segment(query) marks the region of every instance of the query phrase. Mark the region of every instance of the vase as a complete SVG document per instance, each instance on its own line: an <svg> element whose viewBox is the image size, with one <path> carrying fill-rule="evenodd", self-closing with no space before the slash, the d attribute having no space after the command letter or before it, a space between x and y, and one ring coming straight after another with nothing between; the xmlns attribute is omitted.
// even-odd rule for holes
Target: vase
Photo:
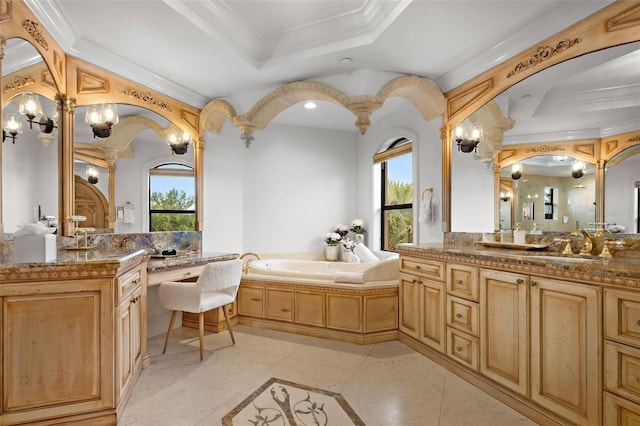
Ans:
<svg viewBox="0 0 640 426"><path fill-rule="evenodd" d="M355 241L358 243L360 243L364 244L364 234L354 234Z"/></svg>
<svg viewBox="0 0 640 426"><path fill-rule="evenodd" d="M325 257L327 261L337 261L339 257L340 253L340 246L338 245L327 245L325 248Z"/></svg>

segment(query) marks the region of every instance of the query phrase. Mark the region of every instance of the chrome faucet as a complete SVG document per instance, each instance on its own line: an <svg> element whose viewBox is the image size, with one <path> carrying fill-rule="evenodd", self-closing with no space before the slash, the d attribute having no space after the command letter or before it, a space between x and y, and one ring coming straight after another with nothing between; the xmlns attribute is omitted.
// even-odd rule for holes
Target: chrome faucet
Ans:
<svg viewBox="0 0 640 426"><path fill-rule="evenodd" d="M584 243L581 249L579 254L585 256L591 255L591 251L593 250L593 237L589 234L587 230L583 229L577 229L570 234L573 236L578 236L580 232L584 237Z"/></svg>

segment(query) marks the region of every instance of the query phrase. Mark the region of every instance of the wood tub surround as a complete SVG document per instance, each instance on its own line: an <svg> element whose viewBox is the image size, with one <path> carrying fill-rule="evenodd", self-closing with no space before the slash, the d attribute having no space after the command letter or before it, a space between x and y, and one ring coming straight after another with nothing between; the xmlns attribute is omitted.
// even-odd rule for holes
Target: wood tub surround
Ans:
<svg viewBox="0 0 640 426"><path fill-rule="evenodd" d="M554 254L482 248L474 245L406 244L399 248L401 260L399 340L541 424L612 425L637 424L640 418L640 264L637 257L614 258L606 261L599 259L545 259L544 255Z"/></svg>
<svg viewBox="0 0 640 426"><path fill-rule="evenodd" d="M76 422L114 424L124 408L141 371L146 353L146 251L131 253L77 253L59 252L57 262L42 264L0 264L0 313L2 357L0 424L7 425L29 423Z"/></svg>
<svg viewBox="0 0 640 426"><path fill-rule="evenodd" d="M254 277L243 275L237 299L237 312L240 325L241 324L361 344L367 344L397 339L398 319L398 288L396 284L376 285L318 285L310 283L278 281L272 277Z"/></svg>

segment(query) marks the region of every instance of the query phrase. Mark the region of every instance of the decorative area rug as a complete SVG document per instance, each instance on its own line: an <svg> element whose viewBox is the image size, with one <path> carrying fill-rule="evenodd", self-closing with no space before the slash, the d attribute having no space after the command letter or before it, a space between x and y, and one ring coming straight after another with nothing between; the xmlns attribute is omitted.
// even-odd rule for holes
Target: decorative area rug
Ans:
<svg viewBox="0 0 640 426"><path fill-rule="evenodd" d="M242 425L269 426L327 426L334 425L345 426L349 425L366 426L363 422L340 394L283 380L272 378L263 385L222 418L222 426Z"/></svg>

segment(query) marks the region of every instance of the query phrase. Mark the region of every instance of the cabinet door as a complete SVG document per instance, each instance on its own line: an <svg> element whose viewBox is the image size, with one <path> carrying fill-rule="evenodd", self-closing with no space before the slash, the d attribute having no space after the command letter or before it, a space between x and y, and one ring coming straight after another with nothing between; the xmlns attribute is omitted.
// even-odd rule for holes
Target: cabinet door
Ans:
<svg viewBox="0 0 640 426"><path fill-rule="evenodd" d="M526 396L529 388L528 377L529 342L528 331L528 280L526 276L496 271L480 270L480 372L484 375L514 391Z"/></svg>
<svg viewBox="0 0 640 426"><path fill-rule="evenodd" d="M293 290L287 289L272 289L269 288L265 289L266 299L266 310L265 314L266 318L285 321L293 322Z"/></svg>
<svg viewBox="0 0 640 426"><path fill-rule="evenodd" d="M131 353L132 363L135 371L142 355L141 351L142 345L142 333L141 333L143 321L147 319L142 316L141 298L142 288L140 287L133 293L130 307L131 313L130 312L131 320Z"/></svg>
<svg viewBox="0 0 640 426"><path fill-rule="evenodd" d="M125 299L117 309L117 342L118 346L117 353L117 387L118 393L115 400L119 401L133 377L133 364L131 356L132 346L132 324L134 320L132 320L132 311L130 308L131 302Z"/></svg>
<svg viewBox="0 0 640 426"><path fill-rule="evenodd" d="M323 327L325 326L325 302L324 293L316 291L296 290L294 296L294 311L295 317L294 319L296 323Z"/></svg>
<svg viewBox="0 0 640 426"><path fill-rule="evenodd" d="M255 317L264 317L264 289L260 287L253 287L241 285L238 292L238 314Z"/></svg>
<svg viewBox="0 0 640 426"><path fill-rule="evenodd" d="M327 328L350 331L363 332L362 313L362 296L356 296L332 294L327 294L327 312L326 316L327 320Z"/></svg>
<svg viewBox="0 0 640 426"><path fill-rule="evenodd" d="M604 391L604 414L603 425L608 426L640 426L640 405L634 403L627 400L608 393Z"/></svg>
<svg viewBox="0 0 640 426"><path fill-rule="evenodd" d="M446 341L446 333L445 312L446 294L444 284L430 280L424 280L420 288L420 317L419 340L428 346L442 353L445 353Z"/></svg>
<svg viewBox="0 0 640 426"><path fill-rule="evenodd" d="M600 379L601 365L599 339L601 335L599 320L601 314L600 303L600 288L590 286L541 278L530 278L531 313L531 399L570 421L580 425L598 424L601 402L601 384Z"/></svg>
<svg viewBox="0 0 640 426"><path fill-rule="evenodd" d="M412 275L401 273L399 283L399 296L400 300L399 319L399 329L406 334L418 339L419 309L419 297L420 279Z"/></svg>

